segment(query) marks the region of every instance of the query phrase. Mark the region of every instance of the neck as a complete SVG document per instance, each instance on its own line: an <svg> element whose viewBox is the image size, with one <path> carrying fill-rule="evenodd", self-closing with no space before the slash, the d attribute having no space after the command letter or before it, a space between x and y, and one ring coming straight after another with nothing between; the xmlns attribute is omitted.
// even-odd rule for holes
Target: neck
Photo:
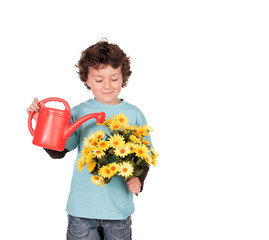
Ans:
<svg viewBox="0 0 269 240"><path fill-rule="evenodd" d="M98 103L99 102L103 104L110 105L116 105L120 103L121 101L122 103L122 100L117 98L117 99L114 100L110 102L106 102L99 99L95 97L95 99Z"/></svg>

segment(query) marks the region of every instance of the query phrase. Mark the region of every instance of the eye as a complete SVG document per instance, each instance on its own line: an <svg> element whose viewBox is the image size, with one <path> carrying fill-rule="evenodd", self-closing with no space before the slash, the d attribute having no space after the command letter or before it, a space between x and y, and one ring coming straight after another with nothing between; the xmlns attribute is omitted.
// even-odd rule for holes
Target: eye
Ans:
<svg viewBox="0 0 269 240"><path fill-rule="evenodd" d="M113 79L111 80L113 81L117 81L119 79L117 78Z"/></svg>
<svg viewBox="0 0 269 240"><path fill-rule="evenodd" d="M95 81L99 83L102 82L102 79L95 79Z"/></svg>

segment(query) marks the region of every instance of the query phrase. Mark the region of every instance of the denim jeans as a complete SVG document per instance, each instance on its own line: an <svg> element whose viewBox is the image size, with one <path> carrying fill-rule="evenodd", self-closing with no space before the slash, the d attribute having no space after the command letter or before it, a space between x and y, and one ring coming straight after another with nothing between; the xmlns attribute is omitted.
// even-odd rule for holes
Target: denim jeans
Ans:
<svg viewBox="0 0 269 240"><path fill-rule="evenodd" d="M67 240L103 240L101 239L108 240L131 240L131 216L123 220L107 220L89 219L71 216L72 215L68 215L68 221Z"/></svg>

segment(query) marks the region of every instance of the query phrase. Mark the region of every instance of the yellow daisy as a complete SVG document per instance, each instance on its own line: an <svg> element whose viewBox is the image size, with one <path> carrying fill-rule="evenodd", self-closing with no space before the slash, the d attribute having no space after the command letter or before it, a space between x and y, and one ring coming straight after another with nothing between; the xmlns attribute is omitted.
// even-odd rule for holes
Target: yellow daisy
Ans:
<svg viewBox="0 0 269 240"><path fill-rule="evenodd" d="M151 143L147 140L144 138L143 137L142 142L143 144L150 145Z"/></svg>
<svg viewBox="0 0 269 240"><path fill-rule="evenodd" d="M151 155L152 161L152 163L151 164L155 167L157 164L157 156Z"/></svg>
<svg viewBox="0 0 269 240"><path fill-rule="evenodd" d="M129 124L129 121L127 116L122 113L121 113L117 115L116 118L118 122L119 122L121 126L125 126Z"/></svg>
<svg viewBox="0 0 269 240"><path fill-rule="evenodd" d="M109 128L113 130L119 130L121 126L119 122L115 120L112 120L110 124L109 123Z"/></svg>
<svg viewBox="0 0 269 240"><path fill-rule="evenodd" d="M83 170L85 163L82 159L78 159L77 163L77 167L80 172Z"/></svg>
<svg viewBox="0 0 269 240"><path fill-rule="evenodd" d="M95 138L94 134L89 135L87 138L84 138L83 144L86 146L90 145L93 140L94 138L95 140Z"/></svg>
<svg viewBox="0 0 269 240"><path fill-rule="evenodd" d="M120 164L119 168L119 172L118 174L126 178L126 179L132 175L134 169L132 165L128 162L124 162Z"/></svg>
<svg viewBox="0 0 269 240"><path fill-rule="evenodd" d="M95 136L98 140L102 139L105 135L105 132L102 130L97 130L99 131L95 132L94 136L95 134Z"/></svg>
<svg viewBox="0 0 269 240"><path fill-rule="evenodd" d="M101 123L97 123L97 125L109 126L111 119L109 119L111 118L107 119L107 116L104 121Z"/></svg>
<svg viewBox="0 0 269 240"><path fill-rule="evenodd" d="M98 149L103 150L101 151L106 151L109 147L109 142L105 141L106 140L102 140L98 142Z"/></svg>
<svg viewBox="0 0 269 240"><path fill-rule="evenodd" d="M85 164L85 165L91 162L91 161L93 157L91 149L84 149L84 152L82 149L81 160L83 160Z"/></svg>
<svg viewBox="0 0 269 240"><path fill-rule="evenodd" d="M131 142L128 142L124 145L127 146L129 149L131 154L132 153L133 153L136 147L136 145L135 144Z"/></svg>
<svg viewBox="0 0 269 240"><path fill-rule="evenodd" d="M160 156L159 152L156 151L152 148L154 147L151 147L151 151L153 155L158 157L159 156Z"/></svg>
<svg viewBox="0 0 269 240"><path fill-rule="evenodd" d="M144 125L142 126L146 128L148 132L153 132L153 128L150 126L148 125Z"/></svg>
<svg viewBox="0 0 269 240"><path fill-rule="evenodd" d="M137 127L136 125L132 125L127 127L125 127L129 130L135 131Z"/></svg>
<svg viewBox="0 0 269 240"><path fill-rule="evenodd" d="M136 156L141 157L139 158L146 159L144 158L149 156L149 149L145 146L147 145L141 144L139 145L137 145L135 150Z"/></svg>
<svg viewBox="0 0 269 240"><path fill-rule="evenodd" d="M147 156L144 158L145 160L148 164L152 164L153 160L151 156L149 156L151 155Z"/></svg>
<svg viewBox="0 0 269 240"><path fill-rule="evenodd" d="M87 156L91 151L91 147L85 146L82 150L82 152L81 150L82 155Z"/></svg>
<svg viewBox="0 0 269 240"><path fill-rule="evenodd" d="M142 127L137 127L136 131L140 134L144 136L150 135L147 133L147 130L144 124Z"/></svg>
<svg viewBox="0 0 269 240"><path fill-rule="evenodd" d="M92 172L94 169L96 165L96 163L92 161L89 163L88 162L87 169L88 170L90 171L88 172Z"/></svg>
<svg viewBox="0 0 269 240"><path fill-rule="evenodd" d="M117 173L119 169L119 165L116 163L111 163L107 166L109 166L113 174L113 176Z"/></svg>
<svg viewBox="0 0 269 240"><path fill-rule="evenodd" d="M128 138L134 143L141 143L141 142L136 136L132 135Z"/></svg>
<svg viewBox="0 0 269 240"><path fill-rule="evenodd" d="M92 153L94 157L96 157L100 159L101 157L105 155L105 154L106 153L101 150L97 148L93 148L95 149L92 149Z"/></svg>
<svg viewBox="0 0 269 240"><path fill-rule="evenodd" d="M99 169L98 173L101 177L106 178L111 178L113 175L113 173L110 167L106 165Z"/></svg>
<svg viewBox="0 0 269 240"><path fill-rule="evenodd" d="M98 139L96 138L92 139L92 140L90 144L90 146L97 147L98 143Z"/></svg>
<svg viewBox="0 0 269 240"><path fill-rule="evenodd" d="M133 131L133 135L137 137L137 138L141 138L143 136L137 131Z"/></svg>
<svg viewBox="0 0 269 240"><path fill-rule="evenodd" d="M91 152L87 154L84 159L85 159L85 163L87 164L91 162L93 157L92 153Z"/></svg>
<svg viewBox="0 0 269 240"><path fill-rule="evenodd" d="M99 185L103 186L104 185L104 181L103 178L95 175L91 177L91 182L95 184L95 185Z"/></svg>
<svg viewBox="0 0 269 240"><path fill-rule="evenodd" d="M115 155L121 157L125 158L130 152L130 150L128 146L123 146L114 150Z"/></svg>
<svg viewBox="0 0 269 240"><path fill-rule="evenodd" d="M115 148L119 148L123 146L125 144L124 139L121 135L117 134L114 134L116 135L110 137L109 139L109 143L111 147Z"/></svg>

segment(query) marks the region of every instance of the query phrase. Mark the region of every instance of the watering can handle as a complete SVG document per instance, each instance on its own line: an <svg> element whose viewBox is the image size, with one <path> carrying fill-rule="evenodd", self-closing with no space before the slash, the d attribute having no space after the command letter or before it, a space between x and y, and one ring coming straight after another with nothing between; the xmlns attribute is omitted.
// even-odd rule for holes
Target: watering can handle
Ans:
<svg viewBox="0 0 269 240"><path fill-rule="evenodd" d="M63 103L65 107L65 111L66 111L70 114L71 114L70 111L70 107L68 103L63 99L55 97L51 97L49 98L48 98L41 100L39 104L44 104L50 101L54 101L61 102Z"/></svg>
<svg viewBox="0 0 269 240"><path fill-rule="evenodd" d="M49 98L44 99L39 102L39 107L40 105L40 104L44 104L50 101L56 101L61 102L63 103L65 107L65 111L67 111L70 116L71 112L69 104L63 99L55 97L51 97ZM33 137L35 132L34 129L32 127L32 119L35 113L33 110L32 112L30 112L28 119L28 127L30 132Z"/></svg>
<svg viewBox="0 0 269 240"><path fill-rule="evenodd" d="M30 132L33 137L35 132L32 126L32 119L35 113L33 110L32 112L30 112L28 119L28 127Z"/></svg>

